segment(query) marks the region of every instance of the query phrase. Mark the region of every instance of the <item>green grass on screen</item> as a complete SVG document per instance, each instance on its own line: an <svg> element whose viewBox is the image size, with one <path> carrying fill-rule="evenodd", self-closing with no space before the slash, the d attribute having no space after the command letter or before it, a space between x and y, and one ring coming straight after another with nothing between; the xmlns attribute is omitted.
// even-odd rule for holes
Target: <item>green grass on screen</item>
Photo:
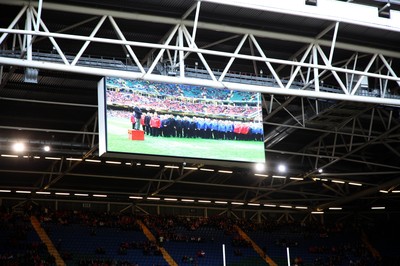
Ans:
<svg viewBox="0 0 400 266"><path fill-rule="evenodd" d="M127 119L108 117L107 120L108 145L107 150L111 152L133 153L151 155L182 157L188 157L204 159L227 160L237 161L264 162L264 146L263 142L249 141L225 140L219 140L195 138L190 139L186 138L153 137L145 135L145 141L134 141L128 139L128 129L132 128L131 122Z"/></svg>

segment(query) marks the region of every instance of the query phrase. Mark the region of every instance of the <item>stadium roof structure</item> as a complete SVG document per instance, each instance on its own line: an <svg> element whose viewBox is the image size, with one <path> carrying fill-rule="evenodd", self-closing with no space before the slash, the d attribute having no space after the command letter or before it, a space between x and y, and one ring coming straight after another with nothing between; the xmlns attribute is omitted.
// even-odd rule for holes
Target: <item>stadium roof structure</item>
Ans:
<svg viewBox="0 0 400 266"><path fill-rule="evenodd" d="M305 1L293 0L245 1L211 0L128 0L124 1L98 0L44 0L34 1L0 0L2 15L0 23L0 198L22 197L18 192L30 191L29 198L77 199L78 195L108 195L104 200L142 204L186 204L190 206L210 206L216 204L222 208L241 208L303 212L340 208L344 211L369 211L374 207L385 207L385 212L394 213L399 210L400 192L400 30L399 1L333 1L325 0ZM104 76L204 85L212 87L261 92L263 97L265 144L267 170L257 173L250 167L237 167L229 165L207 165L202 162L184 165L156 160L111 159L98 157L97 83ZM10 147L18 141L24 141L27 149L19 154ZM284 175L275 169L281 163L286 163L287 171ZM52 147L49 152L43 151L44 144Z"/></svg>

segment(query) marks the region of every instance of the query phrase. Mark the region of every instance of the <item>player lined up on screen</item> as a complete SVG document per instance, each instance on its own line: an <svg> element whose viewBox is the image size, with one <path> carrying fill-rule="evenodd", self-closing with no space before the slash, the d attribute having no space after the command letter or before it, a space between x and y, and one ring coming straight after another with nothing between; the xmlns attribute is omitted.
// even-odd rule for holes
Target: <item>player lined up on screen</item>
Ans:
<svg viewBox="0 0 400 266"><path fill-rule="evenodd" d="M259 141L263 141L263 129L261 123L251 122L245 122L197 117L179 116L180 115L164 114L160 115L156 112L148 112L143 114L140 120L141 129L149 136L158 137L194 138L212 139L221 140L238 140ZM127 118L127 111L108 110L108 115L111 117Z"/></svg>

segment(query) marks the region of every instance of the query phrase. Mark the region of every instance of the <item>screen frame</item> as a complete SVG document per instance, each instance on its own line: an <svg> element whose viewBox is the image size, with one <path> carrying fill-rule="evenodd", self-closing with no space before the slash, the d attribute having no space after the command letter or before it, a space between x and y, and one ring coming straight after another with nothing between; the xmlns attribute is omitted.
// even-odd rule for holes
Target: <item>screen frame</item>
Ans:
<svg viewBox="0 0 400 266"><path fill-rule="evenodd" d="M135 153L115 151L111 151L108 149L107 122L107 97L106 93L107 89L106 80L108 78L119 78L121 77L103 77L98 83L98 105L99 127L99 157L106 157L131 160L147 161L168 162L183 164L187 163L207 165L220 165L232 167L245 167L259 163L266 163L265 144L264 140L262 141L264 154L263 162L258 161L225 160L222 158L207 158L195 157L177 156L153 154ZM253 92L258 94L260 104L261 112L263 112L262 103L263 99L260 92ZM186 85L184 84L176 83L158 82L161 83L181 85ZM264 126L262 129L262 140L264 137ZM120 78L125 80L134 80L136 79ZM261 117L261 121L264 116L262 113ZM189 86L199 86L201 85L191 85ZM213 88L217 90L221 88Z"/></svg>

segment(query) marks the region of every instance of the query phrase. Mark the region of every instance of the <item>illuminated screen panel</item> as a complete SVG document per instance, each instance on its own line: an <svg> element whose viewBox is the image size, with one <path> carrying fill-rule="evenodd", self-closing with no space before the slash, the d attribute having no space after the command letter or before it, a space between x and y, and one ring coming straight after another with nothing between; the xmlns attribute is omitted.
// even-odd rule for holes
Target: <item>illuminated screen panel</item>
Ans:
<svg viewBox="0 0 400 266"><path fill-rule="evenodd" d="M99 103L99 108L103 110L105 121L100 130L100 139L105 139L105 147L101 148L101 152L136 155L171 157L184 160L188 158L207 160L245 162L265 162L265 157L263 137L261 98L260 93L228 90L201 86L163 83L107 77L104 81L103 93L99 93L99 97L103 99L104 103ZM103 90L100 85L98 90Z"/></svg>

